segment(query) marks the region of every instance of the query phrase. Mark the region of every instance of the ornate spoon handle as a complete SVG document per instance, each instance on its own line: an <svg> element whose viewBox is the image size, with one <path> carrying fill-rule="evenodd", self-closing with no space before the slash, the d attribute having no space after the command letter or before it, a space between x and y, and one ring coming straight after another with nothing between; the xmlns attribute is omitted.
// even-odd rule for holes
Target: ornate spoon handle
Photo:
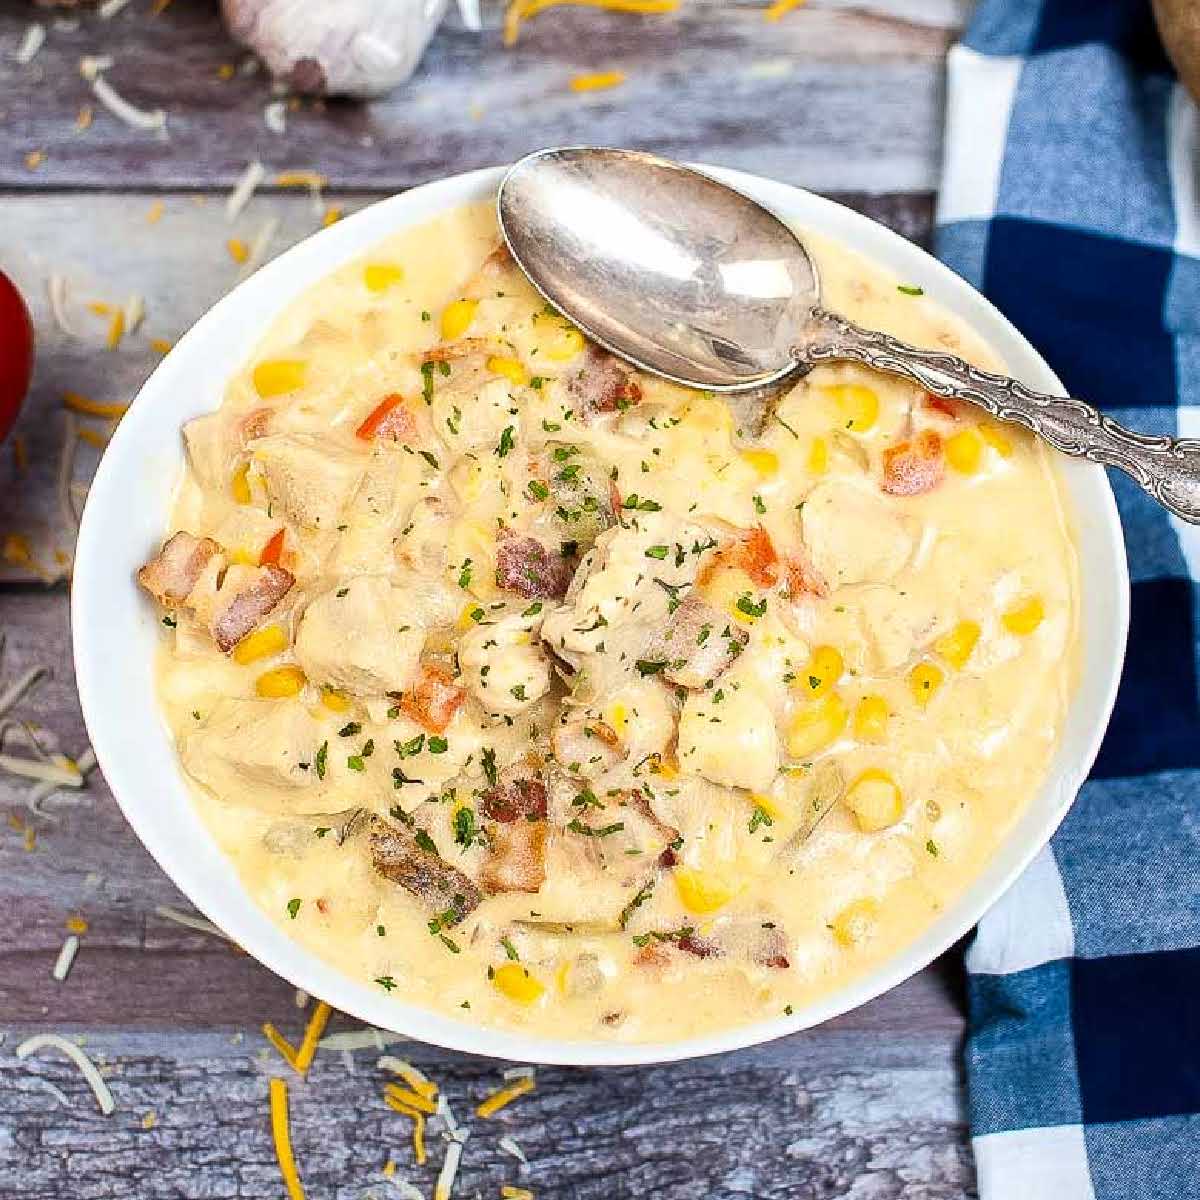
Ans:
<svg viewBox="0 0 1200 1200"><path fill-rule="evenodd" d="M821 308L812 309L803 341L793 350L798 361L809 366L832 360L852 360L879 370L903 376L934 395L975 403L997 418L1022 425L1064 453L1123 470L1164 507L1187 522L1200 524L1200 439L1147 435L1128 430L1080 399L1037 392L1008 377L986 372L951 354L919 349L881 332L868 330Z"/></svg>

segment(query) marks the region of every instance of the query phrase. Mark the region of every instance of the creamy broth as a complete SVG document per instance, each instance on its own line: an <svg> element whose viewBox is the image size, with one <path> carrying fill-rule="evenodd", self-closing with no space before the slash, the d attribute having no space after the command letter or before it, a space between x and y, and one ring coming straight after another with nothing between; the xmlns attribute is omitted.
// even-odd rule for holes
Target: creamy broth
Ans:
<svg viewBox="0 0 1200 1200"><path fill-rule="evenodd" d="M273 325L214 413L185 427L188 464L168 528L183 532L142 573L165 609L158 689L201 815L255 900L297 941L364 984L470 1022L562 1038L677 1039L797 1010L876 966L913 940L977 875L1038 787L1057 742L1072 683L1077 597L1075 556L1048 452L1021 430L933 403L909 384L850 365L818 368L770 406L720 399L625 371L547 308L502 253L490 205L476 205L396 235L300 297ZM829 305L858 321L996 369L998 359L959 322L843 246L808 234Z"/></svg>

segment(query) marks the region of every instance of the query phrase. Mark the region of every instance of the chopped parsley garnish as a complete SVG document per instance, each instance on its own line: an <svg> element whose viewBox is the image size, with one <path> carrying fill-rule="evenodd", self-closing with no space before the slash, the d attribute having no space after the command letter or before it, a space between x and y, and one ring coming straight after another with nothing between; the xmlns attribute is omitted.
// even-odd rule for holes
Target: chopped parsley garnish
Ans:
<svg viewBox="0 0 1200 1200"><path fill-rule="evenodd" d="M756 512L761 515L766 513L766 506L760 495L756 494L753 497L753 502Z"/></svg>
<svg viewBox="0 0 1200 1200"><path fill-rule="evenodd" d="M760 826L765 826L769 827L773 825L773 818L759 805L755 805L753 813L750 819L748 829L751 834L755 833Z"/></svg>
<svg viewBox="0 0 1200 1200"><path fill-rule="evenodd" d="M427 310L422 310L420 316L421 321L427 323L431 320L431 313Z"/></svg>
<svg viewBox="0 0 1200 1200"><path fill-rule="evenodd" d="M936 857L939 855L939 849L935 842L931 839L926 842L925 848L930 855Z"/></svg>
<svg viewBox="0 0 1200 1200"><path fill-rule="evenodd" d="M302 903L301 898L292 898L288 903L286 907L290 918L295 920Z"/></svg>
<svg viewBox="0 0 1200 1200"><path fill-rule="evenodd" d="M447 739L437 736L430 736L428 740L427 748L430 754L440 754L445 753L448 748L448 743Z"/></svg>
<svg viewBox="0 0 1200 1200"><path fill-rule="evenodd" d="M590 837L606 837L623 830L625 826L623 820L601 827L590 826L575 818L567 824L566 828L575 833Z"/></svg>
<svg viewBox="0 0 1200 1200"><path fill-rule="evenodd" d="M425 733L420 733L406 742L394 741L394 748L398 756L402 758L414 756L422 751L425 741Z"/></svg>
<svg viewBox="0 0 1200 1200"><path fill-rule="evenodd" d="M171 615L167 615L162 618L162 624L169 628L176 628L177 622L175 618Z"/></svg>
<svg viewBox="0 0 1200 1200"><path fill-rule="evenodd" d="M510 693L518 702L525 702L528 698L526 692L526 688L524 684L518 684L510 688Z"/></svg>
<svg viewBox="0 0 1200 1200"><path fill-rule="evenodd" d="M486 747L481 751L481 760L484 773L489 785L494 788L498 783L498 773L496 765L494 748Z"/></svg>
<svg viewBox="0 0 1200 1200"><path fill-rule="evenodd" d="M534 601L527 609L522 612L521 616L524 618L535 616L541 613L543 606L542 601Z"/></svg>
<svg viewBox="0 0 1200 1200"><path fill-rule="evenodd" d="M328 749L328 741L324 741L315 754L315 766L317 775L319 779L324 779L326 772Z"/></svg>
<svg viewBox="0 0 1200 1200"><path fill-rule="evenodd" d="M514 961L519 961L519 955L509 938L506 936L500 939L501 946L502 945L509 960Z"/></svg>
<svg viewBox="0 0 1200 1200"><path fill-rule="evenodd" d="M629 920L638 907L647 901L653 893L655 884L653 879L640 888L636 894L622 911L619 917L619 925L622 930L626 928Z"/></svg>
<svg viewBox="0 0 1200 1200"><path fill-rule="evenodd" d="M363 755L352 755L347 757L347 767L357 772L361 772L365 770L365 763Z"/></svg>
<svg viewBox="0 0 1200 1200"><path fill-rule="evenodd" d="M428 853L437 854L437 847L430 835L424 829L417 829L415 832L415 841L420 848Z"/></svg>
<svg viewBox="0 0 1200 1200"><path fill-rule="evenodd" d="M386 928L382 924L376 925L376 930L377 936L382 937L386 936Z"/></svg>
<svg viewBox="0 0 1200 1200"><path fill-rule="evenodd" d="M424 460L430 464L434 470L440 470L440 465L438 460L432 452L423 449L418 452Z"/></svg>
<svg viewBox="0 0 1200 1200"><path fill-rule="evenodd" d="M336 598L344 598L348 593L349 589L348 587L344 587L337 590L336 594Z"/></svg>
<svg viewBox="0 0 1200 1200"><path fill-rule="evenodd" d="M338 736L343 737L349 737L354 736L361 732L361 723L352 721L343 726L338 732Z"/></svg>
<svg viewBox="0 0 1200 1200"><path fill-rule="evenodd" d="M388 992L394 990L397 986L396 982L392 976L382 976L376 977L374 981Z"/></svg>
<svg viewBox="0 0 1200 1200"><path fill-rule="evenodd" d="M454 838L456 844L466 849L476 843L482 843L487 840L482 828L477 825L474 810L469 807L465 806L458 809L454 814L453 820Z"/></svg>
<svg viewBox="0 0 1200 1200"><path fill-rule="evenodd" d="M655 675L664 670L668 664L668 660L654 660L638 659L635 664L639 674L643 677Z"/></svg>
<svg viewBox="0 0 1200 1200"><path fill-rule="evenodd" d="M661 505L657 502L649 498L640 499L636 493L632 493L625 498L622 505L623 509L650 512L654 512L661 511Z"/></svg>
<svg viewBox="0 0 1200 1200"><path fill-rule="evenodd" d="M604 805L590 788L586 788L580 791L572 801L573 806L585 810L589 808L600 808Z"/></svg>
<svg viewBox="0 0 1200 1200"><path fill-rule="evenodd" d="M330 827L315 827L314 832L317 838L324 838L330 831Z"/></svg>
<svg viewBox="0 0 1200 1200"><path fill-rule="evenodd" d="M458 580L458 586L462 589L467 589L470 585L472 577L471 558L466 558L463 563Z"/></svg>
<svg viewBox="0 0 1200 1200"><path fill-rule="evenodd" d="M496 450L496 454L503 459L515 446L514 427L510 425L503 430L498 444Z"/></svg>
<svg viewBox="0 0 1200 1200"><path fill-rule="evenodd" d="M432 405L433 397L433 376L434 364L431 362L424 362L420 368L423 379L422 395L424 400L427 405Z"/></svg>
<svg viewBox="0 0 1200 1200"><path fill-rule="evenodd" d="M921 287L914 285L906 285L902 284L897 287L898 291L906 295L913 296L923 296L924 292Z"/></svg>
<svg viewBox="0 0 1200 1200"><path fill-rule="evenodd" d="M547 499L549 495L549 489L547 485L541 481L536 479L528 481L527 490L536 500L543 501Z"/></svg>
<svg viewBox="0 0 1200 1200"><path fill-rule="evenodd" d="M655 545L646 549L645 554L646 557L658 560L662 560L666 558L669 552L669 547L665 545Z"/></svg>
<svg viewBox="0 0 1200 1200"><path fill-rule="evenodd" d="M739 612L755 618L761 617L766 613L767 603L765 596L758 604L754 603L749 594L744 594L737 600L736 607Z"/></svg>

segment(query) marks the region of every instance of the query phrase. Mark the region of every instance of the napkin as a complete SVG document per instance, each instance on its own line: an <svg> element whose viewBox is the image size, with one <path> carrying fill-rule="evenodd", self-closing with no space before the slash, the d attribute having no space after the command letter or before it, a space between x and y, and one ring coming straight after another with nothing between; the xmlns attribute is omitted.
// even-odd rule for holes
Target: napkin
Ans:
<svg viewBox="0 0 1200 1200"><path fill-rule="evenodd" d="M1131 562L1132 606L1128 656L1113 719L1092 773L1052 843L983 920L968 951L969 1027L965 1051L971 1129L981 1200L1197 1200L1200 1196L1200 698L1198 692L1200 530L1171 518L1122 475L1111 472ZM1148 1L1137 0L981 0L962 42L949 54L945 160L935 245L940 256L993 301L1034 344L1069 388L1136 430L1200 437L1200 115L1162 52Z"/></svg>

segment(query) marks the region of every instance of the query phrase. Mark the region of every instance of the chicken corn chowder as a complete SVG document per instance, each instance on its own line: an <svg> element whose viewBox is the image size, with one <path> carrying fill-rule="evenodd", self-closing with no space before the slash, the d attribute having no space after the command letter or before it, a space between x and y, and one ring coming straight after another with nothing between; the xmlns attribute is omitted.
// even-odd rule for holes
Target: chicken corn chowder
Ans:
<svg viewBox="0 0 1200 1200"><path fill-rule="evenodd" d="M674 1039L791 1012L879 964L919 934L979 871L1043 779L1069 700L1077 599L1075 558L1047 451L1023 432L853 365L820 367L778 397L730 401L641 375L594 346L538 297L499 245L492 207L481 204L399 233L292 304L228 387L222 407L185 425L187 466L164 545L139 574L165 625L157 675L161 701L201 815L257 902L298 942L370 987L471 1022L565 1038ZM808 235L831 306L859 321L996 368L996 356L926 298L838 244Z"/></svg>

